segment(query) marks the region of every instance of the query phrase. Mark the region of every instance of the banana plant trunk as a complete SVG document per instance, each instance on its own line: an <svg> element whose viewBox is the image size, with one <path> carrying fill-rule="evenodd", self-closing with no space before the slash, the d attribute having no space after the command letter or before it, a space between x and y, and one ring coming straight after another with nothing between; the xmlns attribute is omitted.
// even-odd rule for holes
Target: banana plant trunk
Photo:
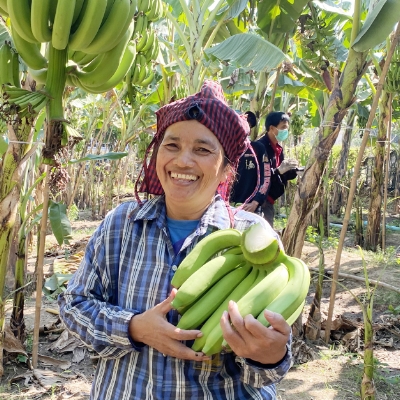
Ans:
<svg viewBox="0 0 400 400"><path fill-rule="evenodd" d="M375 161L372 177L370 199L368 217L368 222L365 240L365 248L368 250L376 251L379 244L381 231L380 227L381 221L381 207L383 203L383 198L384 166L387 132L390 112L389 107L390 94L383 90L380 100L379 107L378 132L374 151Z"/></svg>
<svg viewBox="0 0 400 400"><path fill-rule="evenodd" d="M344 133L342 142L342 146L339 160L335 177L336 180L334 184L333 189L331 204L331 213L337 215L339 218L341 214L341 210L345 203L347 190L346 187L348 185L345 181L347 170L348 159L350 147L354 125L355 117L355 111L351 111L347 120L347 126Z"/></svg>
<svg viewBox="0 0 400 400"><path fill-rule="evenodd" d="M22 184L23 174L27 161L34 150L26 144L16 142L29 142L32 132L31 120L24 119L15 121L8 127L10 143L6 152L0 164L0 269L0 330L2 331L4 324L5 312L4 308L5 302L4 292L6 275L10 248L14 228L16 221L18 208L20 200L20 188ZM2 361L3 347L3 334L0 334L0 376L3 376L3 365Z"/></svg>
<svg viewBox="0 0 400 400"><path fill-rule="evenodd" d="M355 99L354 95L359 81L363 75L367 67L367 52L357 52L350 49L345 68L339 78L337 72L335 75L334 85L319 133L319 139L313 147L303 176L299 184L295 195L294 204L291 211L283 237L283 243L287 253L292 256L300 257L305 238L306 230L309 216L316 205L323 174L326 167L327 160L340 131L342 121L346 114L349 107L354 103Z"/></svg>

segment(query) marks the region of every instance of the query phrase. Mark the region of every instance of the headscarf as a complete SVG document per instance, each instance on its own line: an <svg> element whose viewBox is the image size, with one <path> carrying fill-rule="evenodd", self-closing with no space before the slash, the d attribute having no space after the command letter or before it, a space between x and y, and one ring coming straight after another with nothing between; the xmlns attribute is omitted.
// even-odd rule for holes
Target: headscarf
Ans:
<svg viewBox="0 0 400 400"><path fill-rule="evenodd" d="M160 195L164 192L156 172L156 158L158 149L164 137L166 129L171 125L177 122L195 119L212 131L222 145L226 156L236 171L239 159L249 146L250 142L248 136L250 129L245 115L240 115L228 105L224 96L222 86L216 81L206 80L198 93L176 101L162 107L156 112L157 120L157 131L146 151L141 171L135 186L136 197L138 198L137 192L144 192L148 194ZM232 176L226 181L219 185L217 191L226 202L229 198L229 192ZM146 162L151 151L151 159Z"/></svg>

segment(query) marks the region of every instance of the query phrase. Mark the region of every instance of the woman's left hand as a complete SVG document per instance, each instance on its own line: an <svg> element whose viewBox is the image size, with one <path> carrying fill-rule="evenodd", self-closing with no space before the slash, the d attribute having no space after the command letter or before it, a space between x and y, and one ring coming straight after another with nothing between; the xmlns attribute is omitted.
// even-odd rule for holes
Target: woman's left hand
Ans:
<svg viewBox="0 0 400 400"><path fill-rule="evenodd" d="M228 312L224 312L220 322L225 340L236 355L242 357L247 358L262 364L275 364L284 358L286 351L286 345L289 339L291 329L283 317L279 314L268 311L264 311L266 319L272 325L268 328L264 326L251 315L242 317L235 302L231 301L229 303Z"/></svg>

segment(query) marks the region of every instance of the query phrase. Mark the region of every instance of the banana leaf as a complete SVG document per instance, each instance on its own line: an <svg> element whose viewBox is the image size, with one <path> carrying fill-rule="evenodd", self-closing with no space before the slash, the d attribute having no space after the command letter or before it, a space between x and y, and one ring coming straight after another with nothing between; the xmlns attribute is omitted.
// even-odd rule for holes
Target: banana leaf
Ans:
<svg viewBox="0 0 400 400"><path fill-rule="evenodd" d="M286 56L279 48L257 35L249 33L245 33L232 36L221 43L205 51L208 56L211 55L221 60L233 62L239 66L251 69L255 71L259 71L270 70L277 67L282 62Z"/></svg>
<svg viewBox="0 0 400 400"><path fill-rule="evenodd" d="M0 157L7 151L8 147L8 137L4 135L1 135L0 138Z"/></svg>
<svg viewBox="0 0 400 400"><path fill-rule="evenodd" d="M400 0L378 0L371 12L369 12L361 30L353 43L353 49L358 52L367 51L386 41L387 38L392 31L394 26L400 19Z"/></svg>
<svg viewBox="0 0 400 400"><path fill-rule="evenodd" d="M72 164L84 161L88 161L103 160L103 159L108 160L117 160L127 156L129 154L126 152L110 152L105 154L95 155L91 154L84 156L84 157L77 160L70 160L68 164Z"/></svg>
<svg viewBox="0 0 400 400"><path fill-rule="evenodd" d="M49 207L49 218L52 231L59 245L61 245L65 243L68 244L70 239L72 239L72 228L69 220L67 216L67 209L65 204L55 202L50 200Z"/></svg>
<svg viewBox="0 0 400 400"><path fill-rule="evenodd" d="M257 22L258 27L266 34L269 35L272 27L272 33L290 33L295 29L297 20L308 3L308 0L270 0L268 1L259 1L257 15L258 15Z"/></svg>

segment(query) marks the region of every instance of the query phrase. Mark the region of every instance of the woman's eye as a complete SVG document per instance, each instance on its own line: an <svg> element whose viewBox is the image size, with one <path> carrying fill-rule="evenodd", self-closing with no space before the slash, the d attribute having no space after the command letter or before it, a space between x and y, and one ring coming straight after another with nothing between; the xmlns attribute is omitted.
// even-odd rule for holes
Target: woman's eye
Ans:
<svg viewBox="0 0 400 400"><path fill-rule="evenodd" d="M211 152L209 151L211 150L209 150L205 148L199 148L196 150L200 153L206 154Z"/></svg>
<svg viewBox="0 0 400 400"><path fill-rule="evenodd" d="M168 143L164 145L166 146L164 147L167 147L169 149L176 149L177 147L178 146L174 143Z"/></svg>

